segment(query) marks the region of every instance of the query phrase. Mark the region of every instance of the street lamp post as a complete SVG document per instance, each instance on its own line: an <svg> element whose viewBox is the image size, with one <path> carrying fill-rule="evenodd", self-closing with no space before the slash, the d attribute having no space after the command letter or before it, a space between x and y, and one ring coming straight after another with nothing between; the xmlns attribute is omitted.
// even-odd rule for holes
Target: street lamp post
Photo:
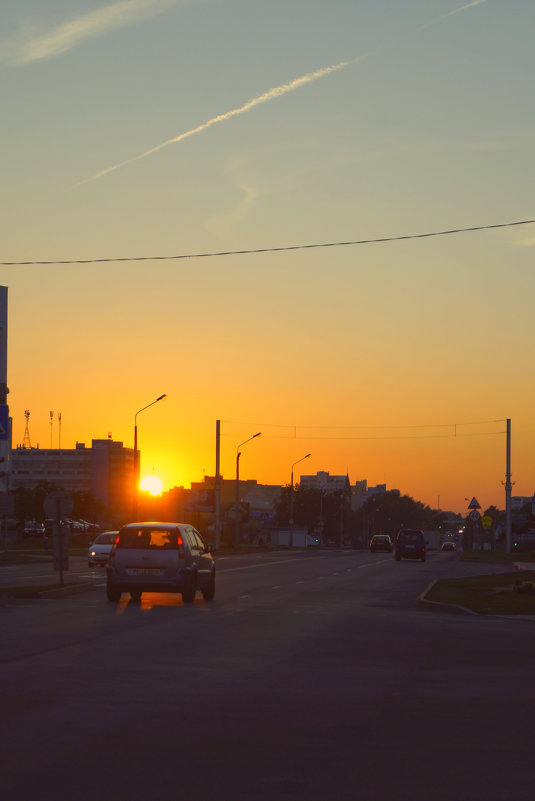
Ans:
<svg viewBox="0 0 535 801"><path fill-rule="evenodd" d="M289 521L290 525L289 542L289 548L293 547L294 517L293 519L294 507L294 493L293 470L294 466L300 462L310 457L311 455L310 453L293 463L291 467L290 497L290 517ZM305 549L306 547L306 536L305 538Z"/></svg>
<svg viewBox="0 0 535 801"><path fill-rule="evenodd" d="M133 514L134 520L137 520L138 514L139 484L140 482L140 464L138 448L137 427L137 417L141 412L167 397L167 394L163 394L152 402L137 411L135 415L134 434L134 487L133 510Z"/></svg>
<svg viewBox="0 0 535 801"><path fill-rule="evenodd" d="M243 442L237 447L236 464L236 477L235 500L235 548L238 549L239 545L239 527L240 521L239 504L240 500L239 495L239 460L241 455L240 448L253 439L261 435L261 431L254 435Z"/></svg>

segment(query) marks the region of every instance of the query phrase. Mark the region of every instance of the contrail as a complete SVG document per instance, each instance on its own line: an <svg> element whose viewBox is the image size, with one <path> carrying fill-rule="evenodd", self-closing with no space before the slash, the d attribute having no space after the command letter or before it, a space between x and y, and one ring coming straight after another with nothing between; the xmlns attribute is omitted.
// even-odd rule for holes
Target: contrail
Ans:
<svg viewBox="0 0 535 801"><path fill-rule="evenodd" d="M126 165L142 159L170 145L181 141L203 131L216 124L227 120L233 117L247 112L257 106L286 94L336 71L340 70L365 58L367 55L322 68L297 78L287 83L274 87L252 99L241 106L212 118L198 126L175 137L153 147L142 153L111 166L91 177L81 181L76 185L82 185L96 180Z"/></svg>
<svg viewBox="0 0 535 801"><path fill-rule="evenodd" d="M20 38L3 45L4 49L17 50L18 54L13 59L14 63L22 65L56 56L69 50L89 38L96 37L163 13L173 6L179 3L185 4L189 0L115 0L117 1L89 12L62 24L48 33L41 36L33 36L26 42Z"/></svg>
<svg viewBox="0 0 535 801"><path fill-rule="evenodd" d="M441 16L430 22L418 27L416 30L421 31L428 28L444 19L456 14L463 12L473 7L481 4L488 1L486 0L472 0L472 1L449 12Z"/></svg>
<svg viewBox="0 0 535 801"><path fill-rule="evenodd" d="M442 18L446 18L452 15L459 13L468 9L474 6L487 2L487 0L472 0L472 1L458 8L451 11L443 16Z"/></svg>

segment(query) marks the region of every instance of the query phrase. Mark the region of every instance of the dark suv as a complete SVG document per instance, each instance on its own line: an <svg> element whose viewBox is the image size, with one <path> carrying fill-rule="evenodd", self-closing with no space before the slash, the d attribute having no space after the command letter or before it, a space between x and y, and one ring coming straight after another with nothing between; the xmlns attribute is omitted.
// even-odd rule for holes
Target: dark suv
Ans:
<svg viewBox="0 0 535 801"><path fill-rule="evenodd" d="M411 529L401 529L396 536L395 545L395 557L398 562L402 558L408 558L419 559L424 562L426 558L426 543L424 535L421 530Z"/></svg>

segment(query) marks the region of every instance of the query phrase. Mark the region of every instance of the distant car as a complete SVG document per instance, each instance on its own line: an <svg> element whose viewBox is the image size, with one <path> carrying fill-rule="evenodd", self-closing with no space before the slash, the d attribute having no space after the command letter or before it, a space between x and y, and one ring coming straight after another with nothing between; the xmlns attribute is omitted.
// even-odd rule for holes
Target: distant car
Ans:
<svg viewBox="0 0 535 801"><path fill-rule="evenodd" d="M371 552L381 551L392 552L393 548L393 544L391 539L389 535L381 535L377 534L372 536L369 547Z"/></svg>
<svg viewBox="0 0 535 801"><path fill-rule="evenodd" d="M88 553L88 564L90 567L107 565L112 548L119 532L117 531L107 531L98 535L94 542L89 546Z"/></svg>
<svg viewBox="0 0 535 801"><path fill-rule="evenodd" d="M82 521L70 518L64 520L70 527L73 534L85 533L87 529L85 525Z"/></svg>
<svg viewBox="0 0 535 801"><path fill-rule="evenodd" d="M24 527L24 536L42 536L45 534L45 530L43 524L31 521L26 523Z"/></svg>
<svg viewBox="0 0 535 801"><path fill-rule="evenodd" d="M414 529L401 529L396 536L395 545L395 557L398 562L402 558L408 558L419 559L422 561L426 561L426 543L423 531Z"/></svg>
<svg viewBox="0 0 535 801"><path fill-rule="evenodd" d="M443 551L456 551L456 546L455 542L451 541L448 540L443 543L441 549Z"/></svg>
<svg viewBox="0 0 535 801"><path fill-rule="evenodd" d="M139 601L143 592L180 592L184 603L193 603L197 589L201 591L205 600L212 601L215 595L215 566L210 547L206 545L198 531L190 524L166 522L142 522L128 524L121 528L111 552L107 568L107 597L110 602L119 602L122 592L129 592L134 601Z"/></svg>

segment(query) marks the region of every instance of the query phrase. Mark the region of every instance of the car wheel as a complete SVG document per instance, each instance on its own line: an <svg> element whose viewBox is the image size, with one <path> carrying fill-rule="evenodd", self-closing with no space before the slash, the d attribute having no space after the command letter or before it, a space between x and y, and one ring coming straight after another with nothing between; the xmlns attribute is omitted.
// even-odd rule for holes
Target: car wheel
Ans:
<svg viewBox="0 0 535 801"><path fill-rule="evenodd" d="M140 602L141 598L142 592L138 590L134 591L131 590L130 593L132 601L136 602Z"/></svg>
<svg viewBox="0 0 535 801"><path fill-rule="evenodd" d="M108 584L107 583L107 587L106 591L108 600L111 602L117 603L120 599L122 593L118 588L112 585Z"/></svg>
<svg viewBox="0 0 535 801"><path fill-rule="evenodd" d="M190 583L182 591L182 597L183 603L190 603L194 602L195 598L196 588L196 584L195 579L192 579Z"/></svg>
<svg viewBox="0 0 535 801"><path fill-rule="evenodd" d="M215 573L212 573L211 577L207 585L202 589L202 593L204 600L210 601L214 599L215 595Z"/></svg>

